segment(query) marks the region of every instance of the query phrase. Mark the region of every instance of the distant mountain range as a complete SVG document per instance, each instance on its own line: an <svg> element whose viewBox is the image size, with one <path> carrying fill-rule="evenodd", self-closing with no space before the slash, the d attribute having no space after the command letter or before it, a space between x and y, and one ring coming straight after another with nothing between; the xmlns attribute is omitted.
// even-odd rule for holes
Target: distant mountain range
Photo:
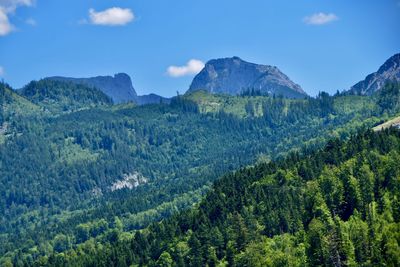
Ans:
<svg viewBox="0 0 400 267"><path fill-rule="evenodd" d="M375 92L379 90L388 82L400 82L400 53L398 53L389 58L378 70L378 71L370 74L363 80L359 82L350 88L349 92L354 94L363 95L371 95Z"/></svg>
<svg viewBox="0 0 400 267"><path fill-rule="evenodd" d="M56 113L63 112L71 112L83 109L91 108L93 107L113 104L112 98L99 89L85 84L77 83L73 83L66 81L47 79L42 79L38 81L32 81L21 89L16 91L20 95L37 105L50 112Z"/></svg>
<svg viewBox="0 0 400 267"><path fill-rule="evenodd" d="M280 95L291 98L303 98L307 96L300 86L291 80L275 66L261 65L247 62L236 56L231 58L227 58L215 59L208 61L202 71L196 75L189 88L188 92L192 92L198 90L205 90L212 93L220 93L224 94L237 95L247 90L257 90L264 94L274 95Z"/></svg>
<svg viewBox="0 0 400 267"><path fill-rule="evenodd" d="M384 120L400 115L400 83L387 85L370 96L320 94L315 98L309 97L284 75L272 67L264 67L234 58L227 60L225 71L218 69L219 77L212 79L216 84L235 85L231 79L246 89L265 89L267 93L281 94L284 87L289 98L219 94L214 90L200 90L172 99L170 105L139 106L132 103L112 105L116 102L157 103L157 95L137 96L129 76L125 74L80 79L61 77L52 77L31 82L18 91L0 81L0 266L53 266L57 265L102 266L170 266L177 259L176 265L195 266L313 265L369 265L373 263L390 266L397 259L396 230L400 222L397 203L400 141L398 132L373 133L365 129L378 125L375 130L398 124L398 119L382 124ZM385 73L390 81L397 66L394 59L374 78ZM275 254L279 256L275 262L260 262ZM246 88L246 82L251 80L260 88ZM326 144L326 149L314 154L308 153ZM340 139L352 139L344 144ZM202 73L206 76L208 65ZM187 210L175 216L181 210Z"/></svg>
<svg viewBox="0 0 400 267"><path fill-rule="evenodd" d="M113 102L117 104L127 102L133 102L140 105L164 102L169 102L169 99L155 94L153 94L138 96L132 84L132 81L129 75L125 73L119 73L112 76L99 76L87 78L77 78L57 76L45 78L45 79L58 81L71 82L77 84L81 84L99 89L107 95L112 98Z"/></svg>
<svg viewBox="0 0 400 267"><path fill-rule="evenodd" d="M99 89L109 96L113 99L114 103L128 102L130 101L135 102L137 98L137 94L132 84L130 76L124 73L119 73L114 75L114 77L110 76L99 76L88 78L78 78L64 77L58 76L45 78L50 80L63 81L71 82L77 84L82 84Z"/></svg>
<svg viewBox="0 0 400 267"><path fill-rule="evenodd" d="M194 78L187 92L190 93L199 90L204 90L210 93L217 94L221 94L238 95L249 90L255 90L262 94L275 95L280 95L290 98L302 98L307 97L307 93L299 85L295 83L275 66L263 65L247 62L237 57L214 59L207 62L204 68ZM159 103L169 103L171 99L154 94L138 96L132 84L132 81L129 75L125 73L119 73L112 76L99 76L87 78L77 78L57 76L45 78L45 79L59 81L70 82L96 88L100 90L112 99L114 103L134 102L139 105ZM365 95L370 95L379 90L388 82L400 82L400 54L395 54L386 61L378 70L378 71L368 75L365 79L352 86L346 93L350 94Z"/></svg>

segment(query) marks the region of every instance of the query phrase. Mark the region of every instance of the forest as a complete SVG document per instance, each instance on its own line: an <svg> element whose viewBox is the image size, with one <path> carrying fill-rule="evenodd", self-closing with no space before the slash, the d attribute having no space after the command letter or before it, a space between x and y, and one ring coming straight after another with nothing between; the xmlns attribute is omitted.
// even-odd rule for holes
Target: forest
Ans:
<svg viewBox="0 0 400 267"><path fill-rule="evenodd" d="M367 129L397 115L400 110L400 84L390 84L372 97L338 94L331 96L323 92L315 98L293 99L249 93L238 96L212 95L201 91L173 98L170 104L136 106L131 103L113 105L111 100L97 89L60 82L42 80L30 84L16 92L5 83L0 83L0 264L5 265L58 265L127 266L132 265L167 266L171 265L214 266L219 264L232 266L283 265L373 265L384 260L388 266L396 266L399 237L387 233L398 233L398 180L399 140L397 131L371 132ZM361 240L352 240L352 231L368 234ZM364 245L377 241L364 251ZM272 253L276 258L264 257ZM318 150L329 141L324 150Z"/></svg>
<svg viewBox="0 0 400 267"><path fill-rule="evenodd" d="M122 230L121 222L115 221L115 228L104 236L101 242L92 239L62 253L55 253L48 257L40 257L34 262L24 262L30 265L71 266L400 266L400 164L400 132L394 128L378 132L367 131L351 137L346 143L333 138L322 150L307 154L292 153L284 159L245 168L224 176L216 182L203 200L194 208L182 212L127 237ZM83 225L79 233L86 238L92 227ZM59 238L58 246L67 246L68 240Z"/></svg>

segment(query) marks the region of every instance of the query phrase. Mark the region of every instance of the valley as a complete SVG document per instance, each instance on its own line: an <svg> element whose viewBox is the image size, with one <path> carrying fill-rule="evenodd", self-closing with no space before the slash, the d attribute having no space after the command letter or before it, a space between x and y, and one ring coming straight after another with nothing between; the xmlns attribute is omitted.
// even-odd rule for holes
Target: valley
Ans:
<svg viewBox="0 0 400 267"><path fill-rule="evenodd" d="M400 0L360 1L221 0L185 1L137 1L131 0L91 1L0 0L0 267L400 267Z"/></svg>
<svg viewBox="0 0 400 267"><path fill-rule="evenodd" d="M84 80L49 78L31 82L21 89L15 90L5 83L0 84L1 118L0 145L1 172L0 195L0 263L18 265L84 265L107 266L115 264L157 266L163 260L194 266L238 263L239 266L255 266L258 258L270 253L278 255L261 266L275 266L282 260L284 265L301 266L306 262L316 265L329 262L329 251L334 250L335 260L367 264L377 261L379 256L396 263L395 239L387 237L388 231L398 231L397 197L399 192L397 175L398 132L388 127L400 113L400 84L390 79L370 94L342 92L332 95L321 91L316 97L309 97L289 80L293 87L271 94L268 79L262 82L266 87L249 88L237 87L234 92L214 89L189 90L186 94L145 104L138 101L129 77L124 76L126 88L132 90L127 99L122 100ZM349 238L349 227L379 228L376 234L382 237L373 246L391 246L384 252L363 251L358 240ZM370 195L364 197L363 177L357 174L367 171ZM250 69L266 70L265 78L272 69L254 64ZM232 64L251 64L234 57ZM249 79L249 84L254 83L254 75L246 74L243 79ZM101 78L113 83L120 76ZM289 254L283 254L283 243L288 244ZM348 241L348 247L342 247L336 240ZM315 197L307 194L311 191L320 192ZM287 95L278 94L289 90L295 90ZM342 184L337 190L331 186L335 184ZM384 129L372 134L371 129ZM205 232L214 234L214 240Z"/></svg>

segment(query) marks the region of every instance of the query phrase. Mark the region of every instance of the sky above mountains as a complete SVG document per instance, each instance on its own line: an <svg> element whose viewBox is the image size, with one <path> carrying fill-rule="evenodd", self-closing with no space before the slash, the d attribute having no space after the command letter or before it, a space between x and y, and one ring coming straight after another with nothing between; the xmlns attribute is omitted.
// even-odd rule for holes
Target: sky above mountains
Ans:
<svg viewBox="0 0 400 267"><path fill-rule="evenodd" d="M0 0L0 77L17 89L31 80L51 76L87 77L125 72L131 75L137 94L156 93L165 96L171 96L187 90L193 77L209 59L236 56L251 62L276 66L312 96L323 90L332 93L338 90L347 89L370 73L376 71L383 62L394 54L400 52L400 1L396 0L335 0L301 0L295 1L283 0L254 0L250 1L230 0L210 0L196 1L174 0L167 1L143 0L104 1L18 0Z"/></svg>

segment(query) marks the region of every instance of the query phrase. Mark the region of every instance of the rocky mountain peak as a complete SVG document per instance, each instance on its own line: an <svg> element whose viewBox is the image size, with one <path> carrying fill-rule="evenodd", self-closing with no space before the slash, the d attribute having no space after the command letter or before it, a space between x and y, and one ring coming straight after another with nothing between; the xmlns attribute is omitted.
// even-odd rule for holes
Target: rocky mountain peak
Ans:
<svg viewBox="0 0 400 267"><path fill-rule="evenodd" d="M188 92L199 90L206 90L212 93L218 93L236 95L246 90L251 89L259 90L263 93L272 95L273 94L294 98L305 97L306 93L275 66L263 65L247 62L236 56L228 58L213 59L207 62L204 68L193 80Z"/></svg>
<svg viewBox="0 0 400 267"><path fill-rule="evenodd" d="M378 71L370 74L363 80L351 87L349 91L354 94L365 95L371 95L382 88L387 82L400 82L400 53L394 55L387 60L385 62L378 70Z"/></svg>
<svg viewBox="0 0 400 267"><path fill-rule="evenodd" d="M102 91L113 99L114 103L119 103L132 101L135 102L137 97L137 95L132 83L131 79L129 75L125 73L118 73L113 76L99 76L87 78L76 78L56 76L47 78L48 79L55 80L72 82L74 83L87 85L98 89Z"/></svg>

